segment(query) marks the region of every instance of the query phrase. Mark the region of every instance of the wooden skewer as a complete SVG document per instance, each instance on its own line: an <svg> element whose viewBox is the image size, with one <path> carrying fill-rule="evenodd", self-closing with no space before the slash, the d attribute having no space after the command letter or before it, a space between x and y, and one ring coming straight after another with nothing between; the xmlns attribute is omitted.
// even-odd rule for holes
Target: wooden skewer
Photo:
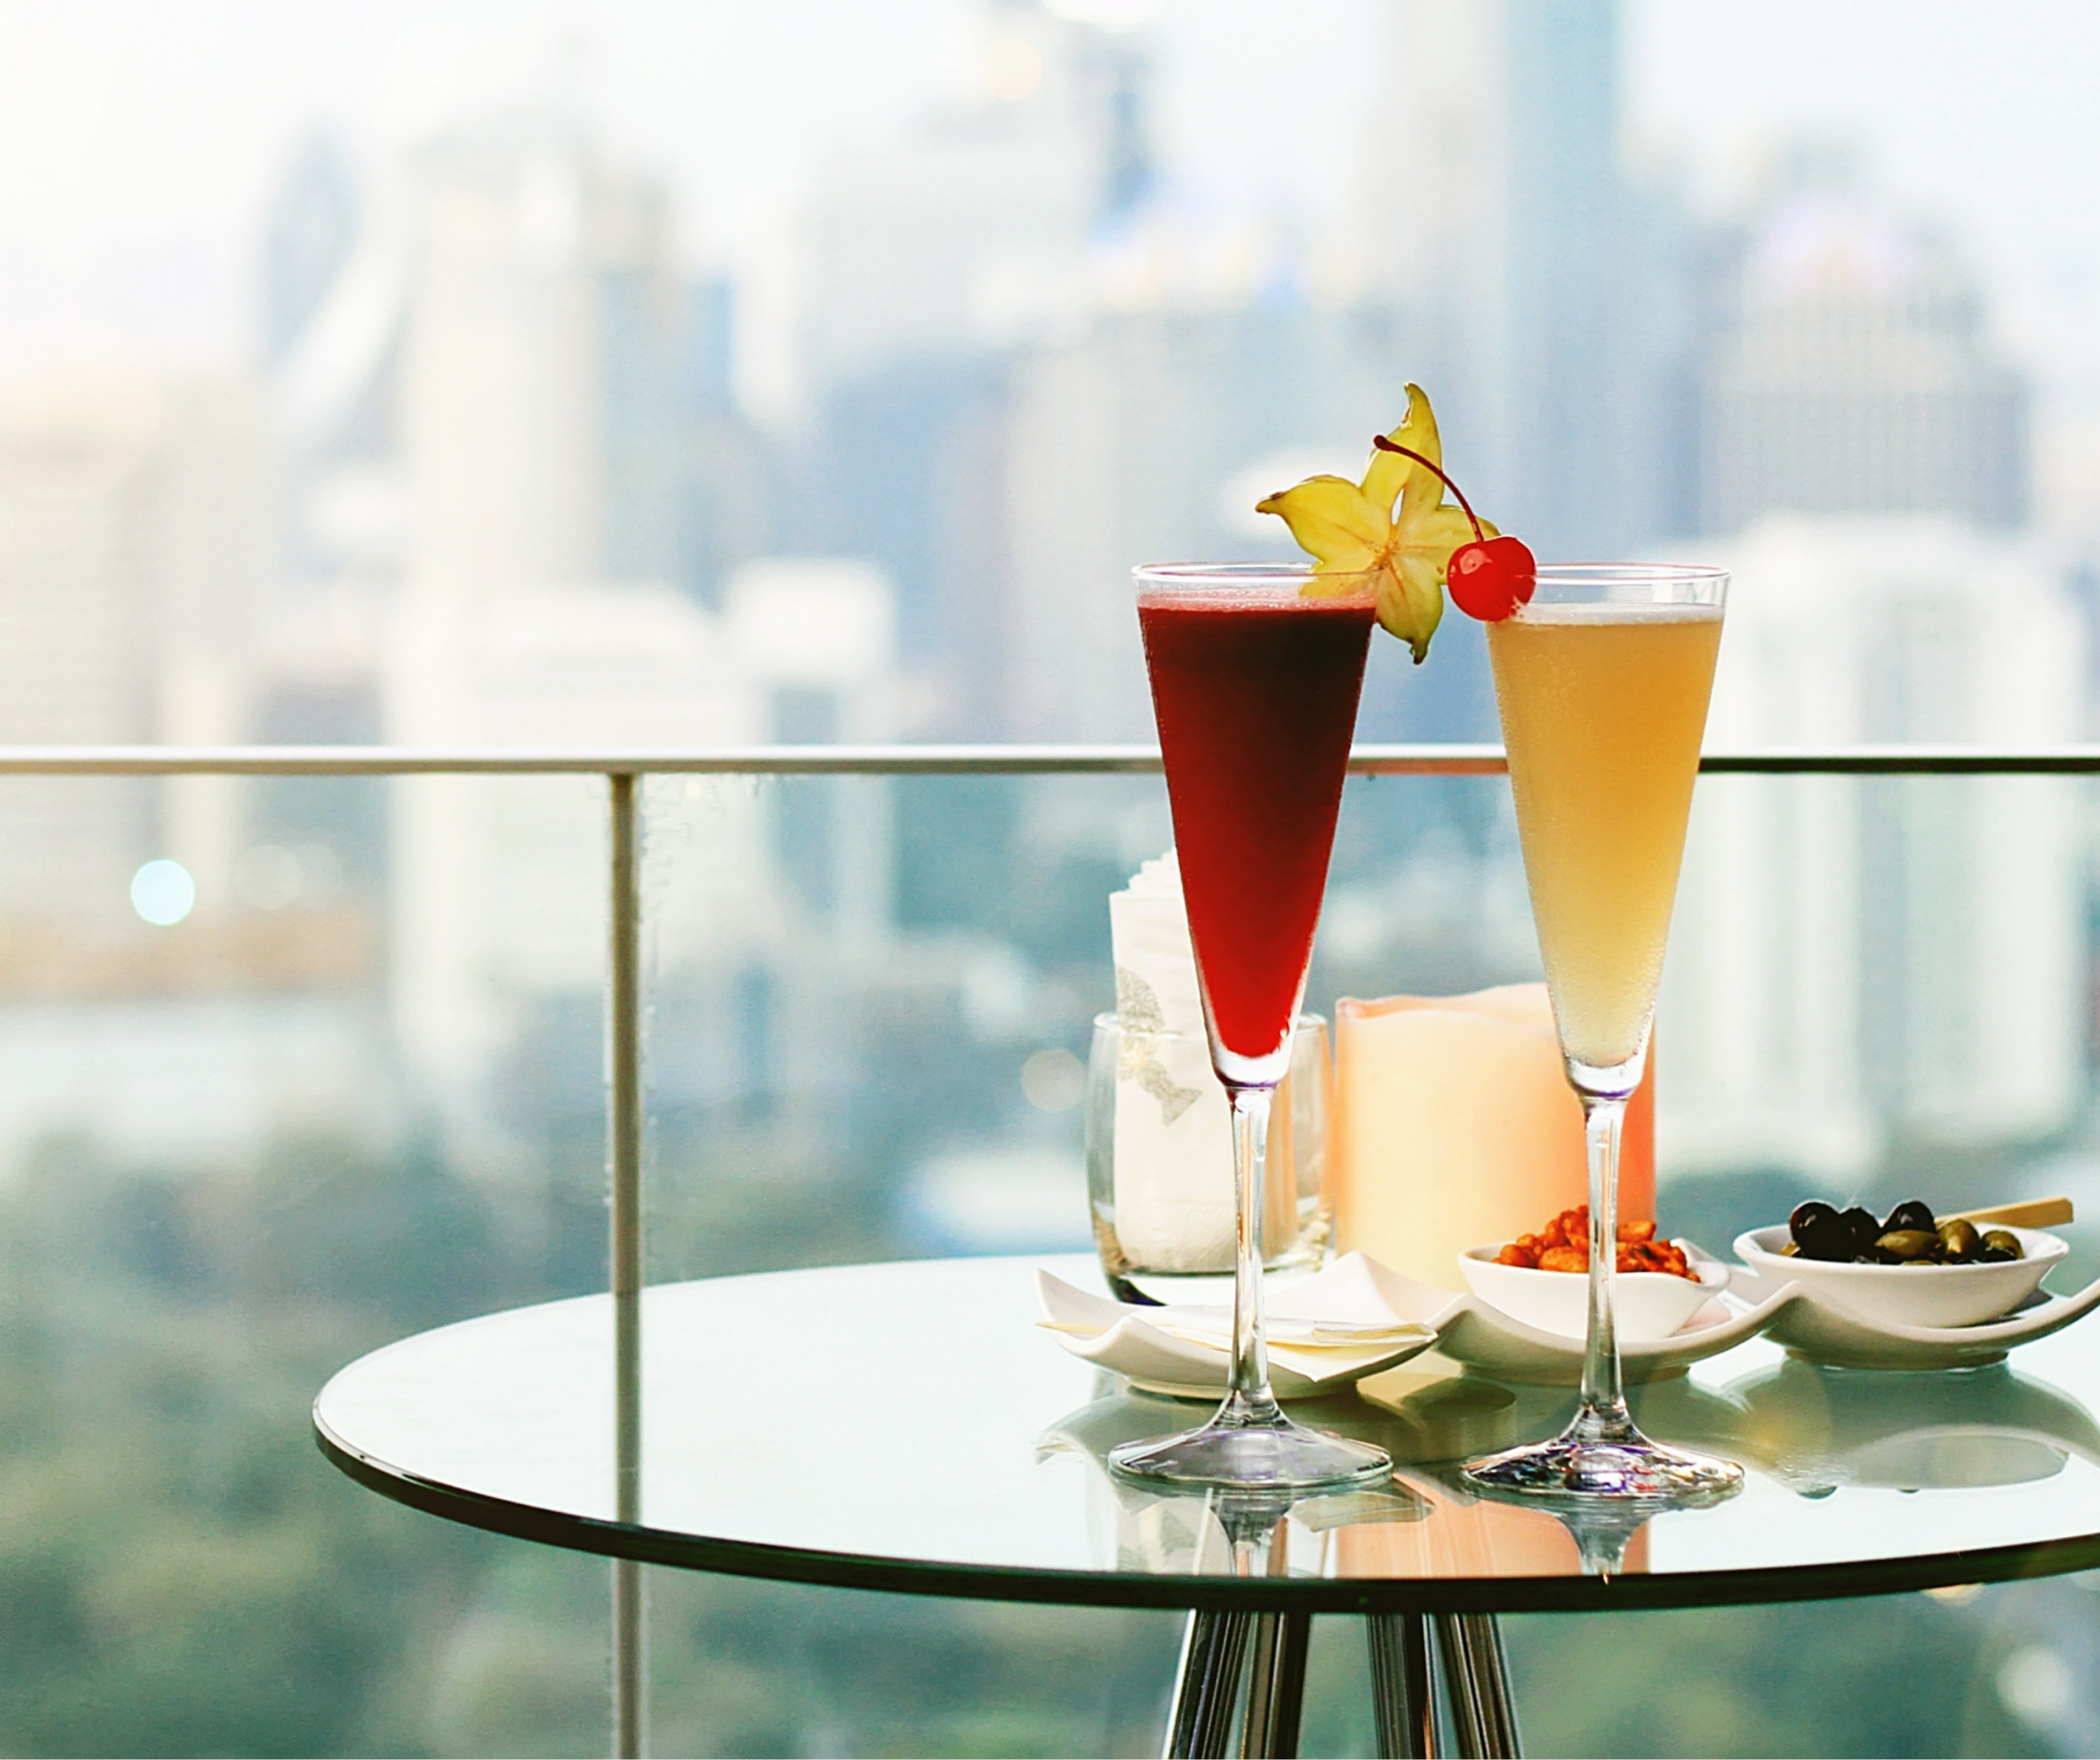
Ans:
<svg viewBox="0 0 2100 1760"><path fill-rule="evenodd" d="M2018 1227L2044 1228L2068 1223L2074 1220L2073 1204L2068 1198L2059 1196L2016 1202L1965 1211L1942 1220L1965 1220L1975 1225L2003 1225Z"/></svg>

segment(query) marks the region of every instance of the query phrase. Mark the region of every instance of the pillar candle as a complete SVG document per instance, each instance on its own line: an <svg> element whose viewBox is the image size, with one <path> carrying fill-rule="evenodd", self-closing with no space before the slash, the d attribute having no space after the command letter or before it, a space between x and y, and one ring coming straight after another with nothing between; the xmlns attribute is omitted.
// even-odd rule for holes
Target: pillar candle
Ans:
<svg viewBox="0 0 2100 1760"><path fill-rule="evenodd" d="M1329 1152L1338 1251L1360 1250L1417 1281L1458 1290L1465 1287L1454 1261L1462 1248L1537 1231L1560 1211L1587 1201L1587 1174L1582 1108L1567 1082L1544 984L1510 985L1457 997L1339 1001L1335 1018L1336 1092ZM1654 1215L1652 1055L1646 1079L1630 1109L1621 1158L1620 1215L1626 1218Z"/></svg>

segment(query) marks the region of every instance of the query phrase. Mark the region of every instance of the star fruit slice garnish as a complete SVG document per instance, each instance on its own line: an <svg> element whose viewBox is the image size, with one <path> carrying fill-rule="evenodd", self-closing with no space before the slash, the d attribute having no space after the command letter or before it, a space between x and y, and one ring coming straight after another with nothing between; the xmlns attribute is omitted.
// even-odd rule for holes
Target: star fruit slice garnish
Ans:
<svg viewBox="0 0 2100 1760"><path fill-rule="evenodd" d="M1432 470L1399 454L1374 449L1361 485L1333 475L1317 476L1260 501L1255 510L1282 517L1299 545L1314 558L1313 578L1303 591L1309 596L1335 596L1354 589L1357 578L1373 576L1378 620L1391 633L1410 645L1415 663L1422 662L1444 611L1443 589L1451 554L1476 535L1462 508L1444 504L1445 486ZM1426 393L1410 382L1405 418L1388 438L1440 464L1443 460L1435 416ZM1483 520L1480 535L1498 536L1496 528Z"/></svg>

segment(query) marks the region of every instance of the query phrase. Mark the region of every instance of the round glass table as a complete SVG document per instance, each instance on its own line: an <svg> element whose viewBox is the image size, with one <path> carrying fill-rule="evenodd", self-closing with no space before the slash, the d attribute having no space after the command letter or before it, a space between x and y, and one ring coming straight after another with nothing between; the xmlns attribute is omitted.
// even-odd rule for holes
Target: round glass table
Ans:
<svg viewBox="0 0 2100 1760"><path fill-rule="evenodd" d="M1571 1409L1572 1389L1509 1386L1418 1359L1338 1397L1293 1404L1305 1421L1379 1442L1397 1463L1391 1484L1283 1503L1145 1489L1108 1476L1110 1448L1187 1425L1194 1406L1142 1393L1067 1353L1036 1324L1035 1266L1098 1283L1090 1258L932 1261L740 1276L649 1288L641 1298L639 1374L616 1373L615 1300L601 1295L493 1314L408 1338L351 1363L324 1387L314 1409L320 1445L343 1472L386 1496L454 1520L532 1540L646 1563L892 1592L1191 1610L1169 1751L1192 1753L1293 1752L1308 1621L1317 1613L1367 1615L1380 1740L1388 1753L1435 1750L1432 1683L1441 1663L1450 1741L1462 1754L1516 1751L1495 1613L1678 1608L1883 1593L2067 1572L2100 1564L2100 1361L2075 1327L1989 1368L1910 1375L1818 1368L1757 1340L1634 1393L1637 1419L1651 1436L1731 1456L1749 1469L1743 1493L1717 1506L1573 1525L1544 1508L1480 1499L1455 1476L1461 1457L1555 1431Z"/></svg>

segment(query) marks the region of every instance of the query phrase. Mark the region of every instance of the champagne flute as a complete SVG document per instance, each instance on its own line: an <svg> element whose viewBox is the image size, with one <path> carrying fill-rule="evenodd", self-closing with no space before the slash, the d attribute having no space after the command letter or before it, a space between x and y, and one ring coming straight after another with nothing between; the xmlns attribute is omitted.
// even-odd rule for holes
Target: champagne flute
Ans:
<svg viewBox="0 0 2100 1760"><path fill-rule="evenodd" d="M1566 1071L1585 1112L1589 1171L1589 1312L1579 1408L1560 1437L1468 1463L1464 1476L1485 1489L1567 1498L1694 1502L1727 1495L1742 1482L1736 1464L1662 1448L1639 1433L1624 1401L1613 1311L1620 1139L1625 1107L1641 1080L1722 628L1727 574L1703 567L1590 565L1542 568L1532 601L1487 631L1530 897Z"/></svg>
<svg viewBox="0 0 2100 1760"><path fill-rule="evenodd" d="M1321 576L1317 596L1304 591L1313 577L1304 565L1158 565L1136 570L1137 603L1212 1062L1230 1101L1237 1224L1233 1336L1228 1393L1215 1415L1198 1429L1112 1450L1111 1466L1143 1481L1282 1491L1379 1476L1390 1472L1391 1459L1376 1448L1298 1426L1283 1413L1269 1386L1264 1336L1260 1232L1271 1094L1286 1072L1330 857L1374 610L1370 578Z"/></svg>

